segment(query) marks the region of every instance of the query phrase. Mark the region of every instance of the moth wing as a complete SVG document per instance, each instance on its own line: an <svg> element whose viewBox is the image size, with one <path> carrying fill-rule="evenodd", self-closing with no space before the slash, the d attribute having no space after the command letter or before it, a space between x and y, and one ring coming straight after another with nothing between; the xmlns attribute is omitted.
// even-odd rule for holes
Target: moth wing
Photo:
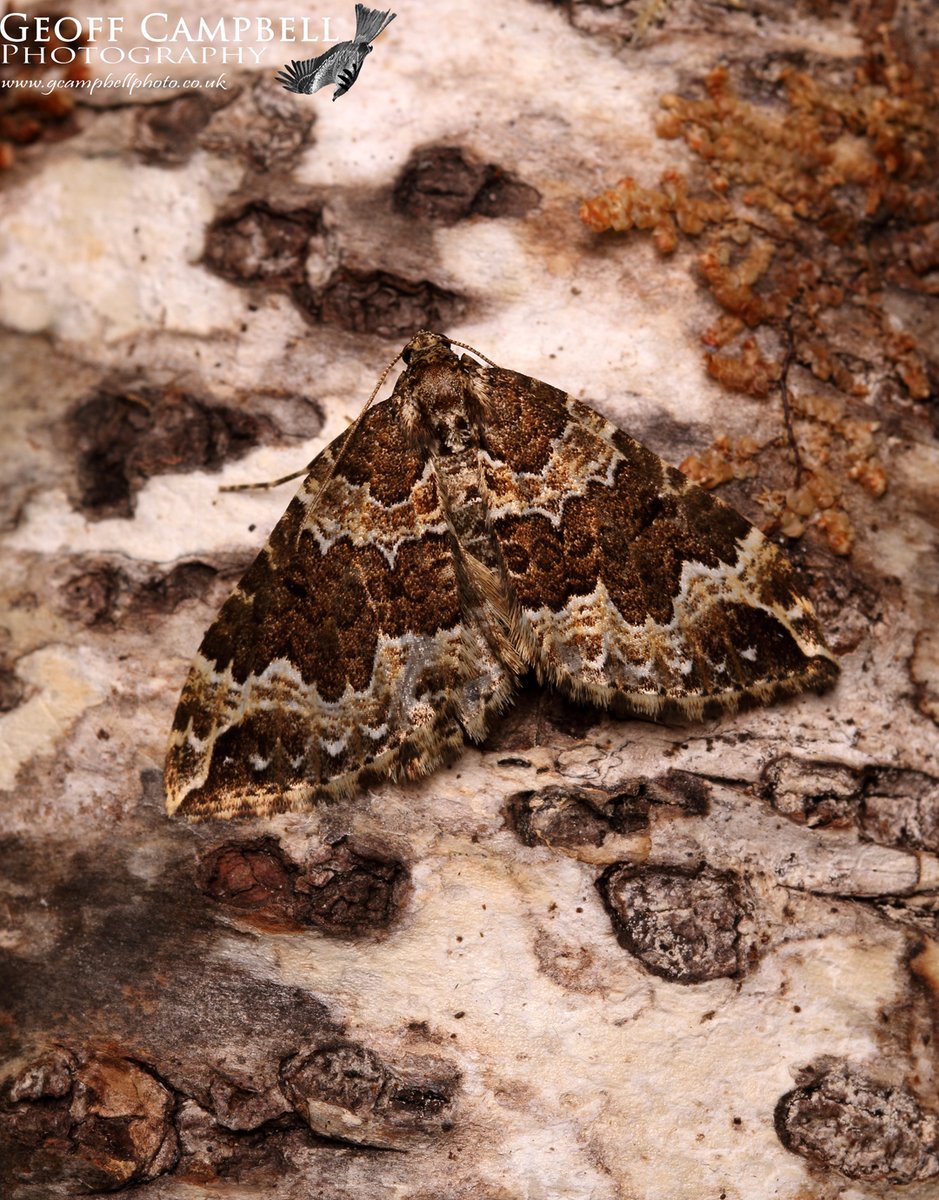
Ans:
<svg viewBox="0 0 939 1200"><path fill-rule="evenodd" d="M519 605L517 637L520 652L542 677L574 696L626 714L697 719L713 710L828 686L837 677L837 663L824 643L815 614L787 559L754 526L586 405L548 385L502 369L478 370L476 389L484 413L487 443L482 456L492 528Z"/></svg>
<svg viewBox="0 0 939 1200"><path fill-rule="evenodd" d="M349 434L337 439L311 465L310 473L263 548L209 628L187 678L177 710L165 771L167 810L193 818L262 815L306 808L317 798L345 796L386 776L420 776L436 768L462 745L465 733L481 739L491 714L506 704L512 681L470 615L463 612L451 532L441 506L432 465L407 440L398 402L393 398L368 412L315 505L315 500Z"/></svg>

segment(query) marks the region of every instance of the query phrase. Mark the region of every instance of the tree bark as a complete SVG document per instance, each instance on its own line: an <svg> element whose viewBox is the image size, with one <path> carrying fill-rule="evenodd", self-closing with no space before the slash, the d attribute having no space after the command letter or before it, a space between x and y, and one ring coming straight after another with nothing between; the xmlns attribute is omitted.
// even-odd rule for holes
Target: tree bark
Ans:
<svg viewBox="0 0 939 1200"><path fill-rule="evenodd" d="M257 41L262 69L199 67L161 66L180 86L78 90L75 107L29 109L7 88L0 258L4 564L0 667L3 896L0 1192L24 1200L119 1191L142 1197L524 1197L765 1200L935 1194L939 1172L939 868L936 335L935 89L927 5L610 6L597 3L436 3L402 10L341 102L283 92L272 72L310 47ZM200 636L286 505L290 488L222 494L220 486L275 478L299 467L349 425L386 364L416 330L430 326L583 399L726 498L788 548L843 667L833 692L680 727L611 719L530 683L483 744L418 784L385 784L298 816L191 826L165 817L160 774L174 706ZM636 182L608 202L626 232L592 232L577 209L627 174ZM137 44L146 4L122 3L124 49ZM233 15L211 2L205 20Z"/></svg>

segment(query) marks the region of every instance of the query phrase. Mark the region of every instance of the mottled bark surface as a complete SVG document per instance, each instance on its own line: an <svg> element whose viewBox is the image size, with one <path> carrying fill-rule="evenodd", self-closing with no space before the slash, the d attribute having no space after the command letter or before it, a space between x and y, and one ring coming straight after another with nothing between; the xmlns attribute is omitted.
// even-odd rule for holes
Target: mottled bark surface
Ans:
<svg viewBox="0 0 939 1200"><path fill-rule="evenodd" d="M116 1192L142 1197L372 1197L811 1200L935 1195L939 1182L939 651L939 449L937 419L935 112L928 5L426 3L403 8L348 96L288 97L271 77L298 47L266 48L261 72L228 70L225 90L100 92L89 102L0 112L0 343L3 563L0 639L0 913L0 1193L23 1200ZM476 346L498 362L578 394L788 543L844 667L834 692L685 728L611 720L530 685L484 745L418 785L381 787L299 817L190 827L164 817L160 770L178 692L203 630L287 503L289 490L220 494L219 485L273 478L301 466L354 418L384 365L413 331L430 326ZM592 233L577 207L625 177L629 232ZM120 5L132 32L148 5Z"/></svg>

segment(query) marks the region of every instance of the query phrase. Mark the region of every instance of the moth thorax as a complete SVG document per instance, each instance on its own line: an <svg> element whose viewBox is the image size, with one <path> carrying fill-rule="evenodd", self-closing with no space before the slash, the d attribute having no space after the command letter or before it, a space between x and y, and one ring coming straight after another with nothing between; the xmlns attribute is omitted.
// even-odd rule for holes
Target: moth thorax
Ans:
<svg viewBox="0 0 939 1200"><path fill-rule="evenodd" d="M433 453L439 455L458 454L477 445L479 417L478 405L461 372L452 368L448 370L431 369L424 372L419 385L413 390L413 398L418 414L418 421L422 434Z"/></svg>

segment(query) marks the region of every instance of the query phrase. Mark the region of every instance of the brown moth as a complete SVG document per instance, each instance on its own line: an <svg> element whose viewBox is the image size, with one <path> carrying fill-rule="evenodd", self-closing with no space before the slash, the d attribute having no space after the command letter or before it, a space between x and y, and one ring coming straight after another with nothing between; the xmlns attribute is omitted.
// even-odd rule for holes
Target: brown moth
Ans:
<svg viewBox="0 0 939 1200"><path fill-rule="evenodd" d="M787 559L751 524L586 405L545 383L455 354L445 336L422 331L409 342L393 396L371 409L312 462L305 482L203 639L180 698L165 770L168 811L192 818L262 815L308 808L320 799L348 796L386 777L416 779L452 759L468 739L480 743L527 671L571 697L624 715L689 720L833 684L839 669Z"/></svg>

